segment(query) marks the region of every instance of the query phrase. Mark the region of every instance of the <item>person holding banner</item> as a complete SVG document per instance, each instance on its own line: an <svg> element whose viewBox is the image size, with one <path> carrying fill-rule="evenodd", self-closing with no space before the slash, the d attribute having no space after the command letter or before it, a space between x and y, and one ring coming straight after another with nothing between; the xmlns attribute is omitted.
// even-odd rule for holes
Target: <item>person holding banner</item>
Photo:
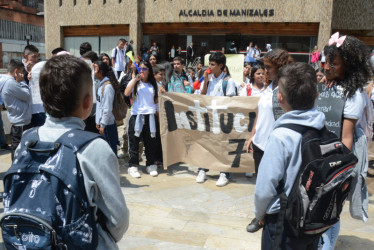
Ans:
<svg viewBox="0 0 374 250"><path fill-rule="evenodd" d="M278 72L286 65L294 62L293 58L289 55L287 51L280 49L275 49L265 54L264 58L265 72L268 80L272 81L268 87L264 91L258 103L258 114L254 123L254 128L248 141L247 146L247 152L252 152L255 165L255 172L258 173L258 169L271 132L272 132L275 121L273 106L273 96L278 90ZM255 232L262 228L258 221L255 217L247 227L247 232Z"/></svg>
<svg viewBox="0 0 374 250"><path fill-rule="evenodd" d="M157 161L161 157L157 155L161 146L159 122L156 115L158 104L158 86L155 80L151 64L145 61L141 61L138 68L140 72L131 80L125 90L125 95L128 96L133 95L133 101L131 115L128 125L129 153L129 167L128 172L132 178L141 178L140 174L138 170L139 160L139 145L140 137L142 137L144 142L146 159L146 171L152 176L157 176Z"/></svg>
<svg viewBox="0 0 374 250"><path fill-rule="evenodd" d="M210 75L205 71L203 76L204 80L202 84L201 94L211 96L236 96L236 89L234 80L230 77L226 75L224 71L226 64L226 59L225 55L221 52L217 52L210 55L209 60L209 65ZM221 172L219 178L215 184L220 187L227 185L229 181L229 173ZM206 173L209 169L199 168L198 175L196 179L196 183L203 183L206 178Z"/></svg>

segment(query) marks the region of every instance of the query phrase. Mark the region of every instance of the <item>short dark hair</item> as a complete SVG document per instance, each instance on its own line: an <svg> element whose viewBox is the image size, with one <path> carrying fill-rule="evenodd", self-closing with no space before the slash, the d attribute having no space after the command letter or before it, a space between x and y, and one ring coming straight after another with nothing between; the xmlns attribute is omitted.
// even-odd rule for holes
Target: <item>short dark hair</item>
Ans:
<svg viewBox="0 0 374 250"><path fill-rule="evenodd" d="M280 93L285 95L287 102L292 108L294 110L306 110L310 109L314 107L315 98L317 93L317 81L316 74L314 68L310 65L306 63L300 62L289 64L283 67L278 74L278 82L280 89L279 88Z"/></svg>
<svg viewBox="0 0 374 250"><path fill-rule="evenodd" d="M173 61L181 61L179 62L183 65L185 65L185 61L182 57L176 56L178 57L174 57Z"/></svg>
<svg viewBox="0 0 374 250"><path fill-rule="evenodd" d="M22 62L22 61L15 59L11 59L9 63L8 64L7 70L9 73L13 73L15 69L25 68L24 67L24 66Z"/></svg>
<svg viewBox="0 0 374 250"><path fill-rule="evenodd" d="M156 74L162 71L166 71L165 67L164 66L160 64L156 64L156 65L152 67L153 73Z"/></svg>
<svg viewBox="0 0 374 250"><path fill-rule="evenodd" d="M61 55L50 59L46 62L40 74L40 80L39 82L41 98L43 102L43 105L47 113L52 117L59 118L71 116L74 111L78 108L82 93L84 88L88 86L92 86L91 70L87 63L82 60L71 55Z"/></svg>
<svg viewBox="0 0 374 250"><path fill-rule="evenodd" d="M220 69L223 71L226 65L226 56L221 52L216 52L212 54L209 57L209 62L216 62L219 66L219 64L223 64L223 67Z"/></svg>
<svg viewBox="0 0 374 250"><path fill-rule="evenodd" d="M30 44L26 46L25 45L24 51L24 55L28 55L32 53L38 53L39 51L39 49L35 46L31 44Z"/></svg>
<svg viewBox="0 0 374 250"><path fill-rule="evenodd" d="M128 42L124 39L122 37L120 40L119 38L118 44L120 42L124 43Z"/></svg>
<svg viewBox="0 0 374 250"><path fill-rule="evenodd" d="M325 74L325 69L322 67L320 67L315 70L316 73L320 72L324 74Z"/></svg>
<svg viewBox="0 0 374 250"><path fill-rule="evenodd" d="M65 51L67 50L63 49L65 48L59 47L57 48L56 48L53 50L51 52L52 55L55 55L60 52Z"/></svg>
<svg viewBox="0 0 374 250"><path fill-rule="evenodd" d="M82 58L88 58L90 59L92 63L98 60L99 58L96 52L92 51L89 51L85 53L82 56Z"/></svg>
<svg viewBox="0 0 374 250"><path fill-rule="evenodd" d="M85 42L81 44L80 47L80 54L81 56L87 52L90 51L92 51L92 47L90 43L89 42Z"/></svg>

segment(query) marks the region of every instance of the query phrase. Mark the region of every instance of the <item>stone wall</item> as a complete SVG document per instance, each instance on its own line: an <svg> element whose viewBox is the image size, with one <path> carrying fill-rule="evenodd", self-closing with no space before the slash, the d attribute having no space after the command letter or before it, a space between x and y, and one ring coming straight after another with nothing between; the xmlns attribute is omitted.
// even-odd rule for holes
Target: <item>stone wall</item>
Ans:
<svg viewBox="0 0 374 250"><path fill-rule="evenodd" d="M366 30L370 31L374 33L374 0L334 0L333 7L332 25L332 29L353 30ZM374 34L371 35L374 36Z"/></svg>
<svg viewBox="0 0 374 250"><path fill-rule="evenodd" d="M175 22L179 23L198 22L259 22L263 23L292 22L303 22L320 23L318 44L320 48L327 42L331 32L331 25L333 0L293 1L295 0L264 0L260 1L252 0L207 0L203 1L191 0L123 0L120 4L118 0L107 0L105 5L102 0L92 0L89 6L88 1L78 0L74 6L72 1L61 1L63 5L59 6L59 1L45 1L46 50L49 51L56 47L63 45L63 41L62 26L114 24L130 24L130 38L134 40L135 44L135 48L139 48L142 38L142 23L171 23ZM197 10L196 15L200 12L200 16L190 16L188 14L191 9L191 15ZM209 14L202 16L203 9Z"/></svg>

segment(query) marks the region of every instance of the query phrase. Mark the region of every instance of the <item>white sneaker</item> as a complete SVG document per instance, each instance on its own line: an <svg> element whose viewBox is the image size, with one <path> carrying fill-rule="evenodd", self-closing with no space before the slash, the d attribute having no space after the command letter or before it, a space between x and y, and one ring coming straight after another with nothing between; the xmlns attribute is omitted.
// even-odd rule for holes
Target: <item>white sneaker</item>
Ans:
<svg viewBox="0 0 374 250"><path fill-rule="evenodd" d="M248 172L249 173L245 173L245 176L250 178L254 176L254 173Z"/></svg>
<svg viewBox="0 0 374 250"><path fill-rule="evenodd" d="M154 177L158 175L157 169L157 165L149 165L151 166L147 166L146 169L147 173L148 173L152 176Z"/></svg>
<svg viewBox="0 0 374 250"><path fill-rule="evenodd" d="M121 152L117 154L117 156L120 160L121 159L125 158L125 155L122 150Z"/></svg>
<svg viewBox="0 0 374 250"><path fill-rule="evenodd" d="M196 182L199 183L203 183L206 179L206 172L203 170L199 170L198 174L196 178Z"/></svg>
<svg viewBox="0 0 374 250"><path fill-rule="evenodd" d="M129 167L128 172L131 177L136 178L140 178L141 176L139 172L138 171L138 167Z"/></svg>
<svg viewBox="0 0 374 250"><path fill-rule="evenodd" d="M216 183L216 187L217 186L221 187L226 185L230 182L229 181L227 178L225 173L220 173L220 176Z"/></svg>

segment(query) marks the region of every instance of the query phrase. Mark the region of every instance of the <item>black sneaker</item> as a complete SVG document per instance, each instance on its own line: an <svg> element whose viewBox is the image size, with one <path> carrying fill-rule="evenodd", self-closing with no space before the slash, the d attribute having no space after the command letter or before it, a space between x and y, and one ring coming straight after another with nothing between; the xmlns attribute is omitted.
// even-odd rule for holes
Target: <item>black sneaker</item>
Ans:
<svg viewBox="0 0 374 250"><path fill-rule="evenodd" d="M251 223L247 225L247 232L251 232L252 233L256 232L262 228L263 226L264 225L260 225L259 220L258 221L255 217L251 222Z"/></svg>
<svg viewBox="0 0 374 250"><path fill-rule="evenodd" d="M6 144L6 145L0 147L1 150L6 150L10 151L11 150L11 146L10 148L9 145Z"/></svg>

